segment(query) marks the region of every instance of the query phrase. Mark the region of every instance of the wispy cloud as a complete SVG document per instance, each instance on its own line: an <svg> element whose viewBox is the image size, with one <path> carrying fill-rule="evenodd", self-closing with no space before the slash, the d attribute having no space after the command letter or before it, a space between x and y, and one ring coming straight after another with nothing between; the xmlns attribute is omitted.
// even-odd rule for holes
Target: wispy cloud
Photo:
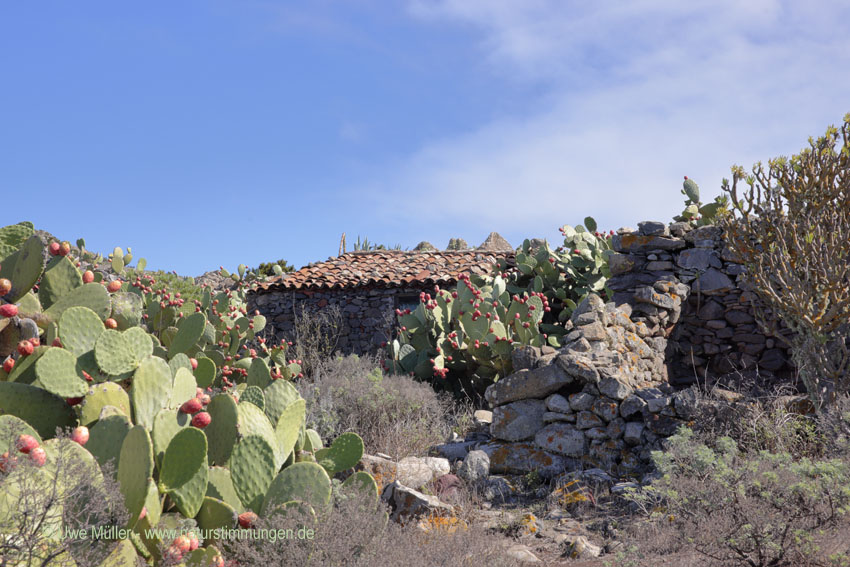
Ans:
<svg viewBox="0 0 850 567"><path fill-rule="evenodd" d="M606 227L633 224L646 218L667 219L681 209L680 181L687 174L702 183L704 200L718 194L720 182L734 162L748 167L755 161L800 150L810 135L820 135L828 124L837 123L850 108L846 95L850 87L850 37L844 32L850 9L843 1L805 3L765 0L680 3L675 0L641 0L620 5L539 0L416 0L409 3L409 15L433 26L466 25L479 34L485 70L503 80L542 87L543 94L524 116L502 116L469 132L427 144L370 187L376 193L402 186L410 193L432 197L421 205L420 217L487 228L509 226L530 236L593 213Z"/></svg>

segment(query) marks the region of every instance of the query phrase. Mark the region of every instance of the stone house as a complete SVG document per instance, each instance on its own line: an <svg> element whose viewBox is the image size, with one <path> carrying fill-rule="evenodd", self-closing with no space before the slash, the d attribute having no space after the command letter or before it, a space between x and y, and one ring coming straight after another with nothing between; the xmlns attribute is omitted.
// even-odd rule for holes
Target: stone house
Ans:
<svg viewBox="0 0 850 567"><path fill-rule="evenodd" d="M248 299L252 309L258 309L267 319L269 328L277 340L295 340L295 319L303 313L325 314L336 319L338 325L336 351L346 354L363 354L376 352L395 332L395 309L414 309L418 306L420 293L433 293L435 286L445 287L456 285L460 273L486 274L500 258L513 263L514 252L500 236L500 245L492 245L495 240L492 235L479 249L437 251L428 246L419 246L420 250L408 251L384 250L347 252L323 262L312 263L295 272L287 274L259 286Z"/></svg>

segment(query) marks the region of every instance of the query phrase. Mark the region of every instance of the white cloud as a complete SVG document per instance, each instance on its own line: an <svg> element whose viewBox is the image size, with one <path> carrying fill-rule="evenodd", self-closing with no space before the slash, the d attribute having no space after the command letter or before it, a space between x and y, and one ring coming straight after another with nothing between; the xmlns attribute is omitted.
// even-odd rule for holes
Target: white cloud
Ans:
<svg viewBox="0 0 850 567"><path fill-rule="evenodd" d="M464 223L482 228L511 226L531 236L593 213L603 226L614 227L650 218L667 219L681 209L680 185L683 174L698 179L706 201L719 193L720 181L734 162L749 168L754 161L799 151L809 136L822 134L828 124L838 123L850 108L845 93L850 90L850 38L842 30L850 10L839 3L792 3L773 0L686 3L666 0L643 0L617 5L538 0L448 0L434 2L412 1L409 13L431 25L469 24L482 36L479 45L490 69L502 79L544 85L546 103L524 117L505 116L456 137L431 142L402 163L371 189L404 187L407 192L433 197L418 209L419 218L438 218L447 224Z"/></svg>

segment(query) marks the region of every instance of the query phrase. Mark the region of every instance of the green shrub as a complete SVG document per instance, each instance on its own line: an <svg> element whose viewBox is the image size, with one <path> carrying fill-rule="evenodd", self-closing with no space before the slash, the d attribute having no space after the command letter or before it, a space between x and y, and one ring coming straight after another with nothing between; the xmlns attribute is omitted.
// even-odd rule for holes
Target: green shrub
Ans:
<svg viewBox="0 0 850 567"><path fill-rule="evenodd" d="M677 434L669 438L666 450L653 453L653 460L662 476L647 487L629 491L629 499L648 515L653 526L667 534L669 541L693 550L716 564L731 565L769 566L815 564L829 554L850 559L848 542L830 542L830 534L842 529L850 517L850 461L836 458L795 458L787 452L743 452L731 437L722 437L711 440L697 436L692 430L682 427Z"/></svg>

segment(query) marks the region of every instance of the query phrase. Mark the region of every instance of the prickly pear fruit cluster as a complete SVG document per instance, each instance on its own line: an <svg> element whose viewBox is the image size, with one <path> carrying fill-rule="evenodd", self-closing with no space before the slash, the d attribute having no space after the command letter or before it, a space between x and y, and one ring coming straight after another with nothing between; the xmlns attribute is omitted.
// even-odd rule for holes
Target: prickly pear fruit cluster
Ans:
<svg viewBox="0 0 850 567"><path fill-rule="evenodd" d="M563 245L554 250L546 243L526 241L516 253L514 266L503 260L486 276L462 275L454 290L435 289L433 294L422 292L419 306L414 310L397 310L398 336L388 344L384 370L409 373L423 379L450 379L454 386L481 390L494 381L512 372L511 353L514 347L522 345L559 347L566 332L564 325L577 304L589 293L605 294L612 234L598 233L595 220L588 216L582 226L562 226Z"/></svg>

